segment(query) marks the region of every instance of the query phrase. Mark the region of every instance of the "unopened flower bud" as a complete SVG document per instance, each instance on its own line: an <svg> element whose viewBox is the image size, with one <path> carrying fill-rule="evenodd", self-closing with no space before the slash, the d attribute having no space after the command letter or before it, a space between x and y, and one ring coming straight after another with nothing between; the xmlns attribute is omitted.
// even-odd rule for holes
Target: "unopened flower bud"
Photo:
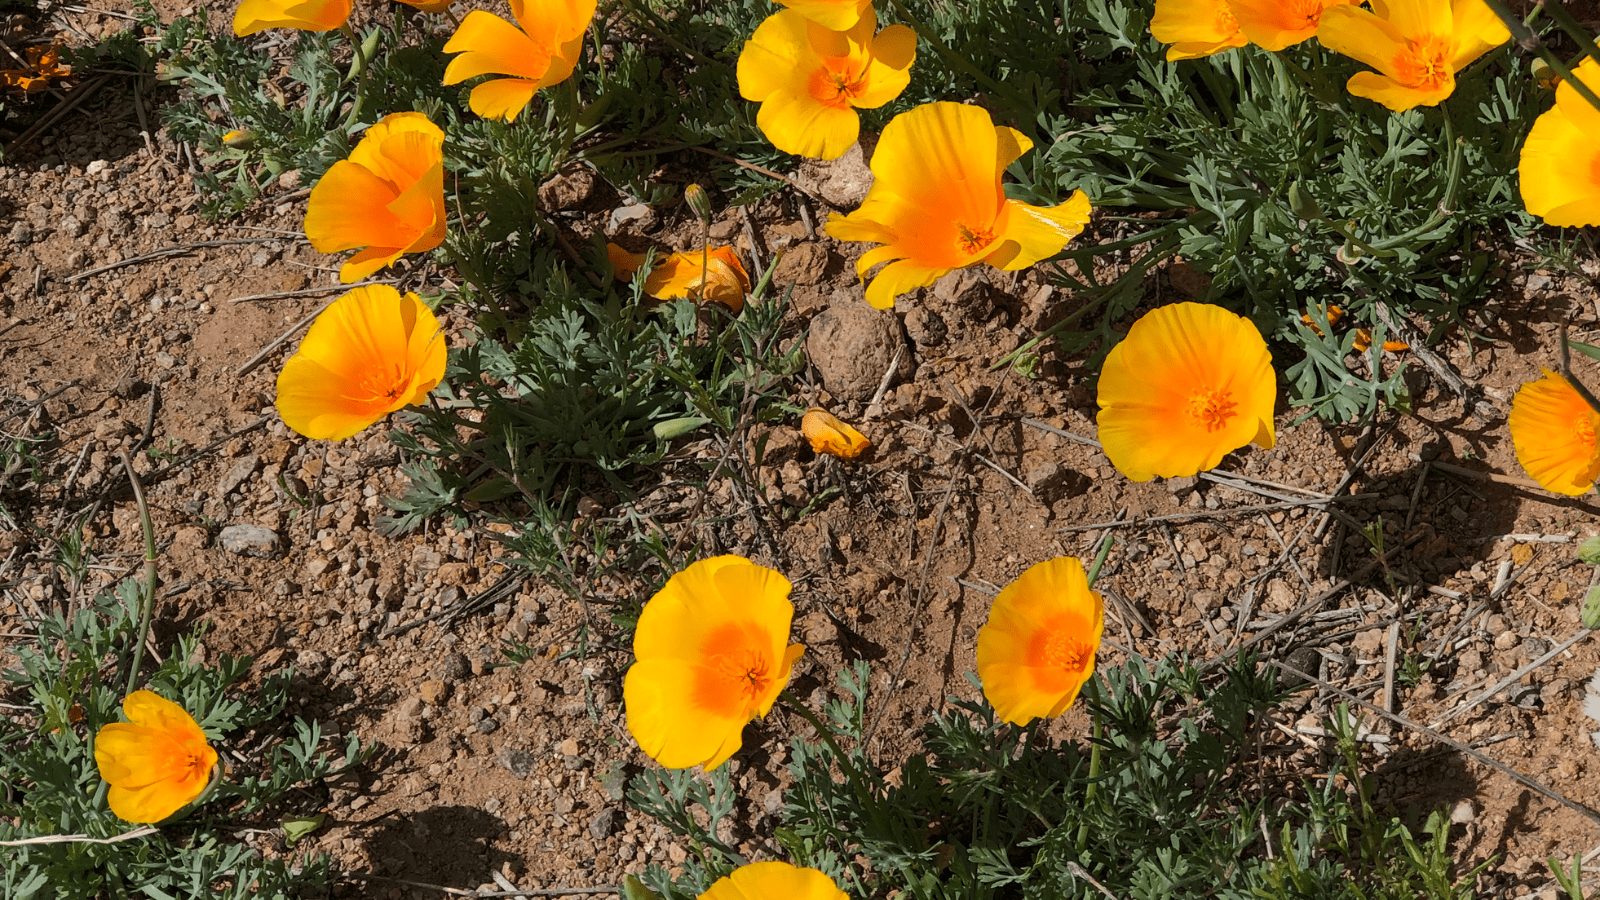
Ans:
<svg viewBox="0 0 1600 900"><path fill-rule="evenodd" d="M1305 194L1301 189L1300 182L1296 181L1291 184L1288 190L1288 199L1290 207L1296 216L1308 220L1315 220L1323 218L1323 214L1317 202Z"/></svg>
<svg viewBox="0 0 1600 900"><path fill-rule="evenodd" d="M691 183L685 188L684 197L686 203L703 224L709 224L711 219L710 199L705 190L695 183Z"/></svg>
<svg viewBox="0 0 1600 900"><path fill-rule="evenodd" d="M253 131L246 129L239 129L227 132L221 137L221 141L224 145L235 148L246 149L254 143L256 136Z"/></svg>

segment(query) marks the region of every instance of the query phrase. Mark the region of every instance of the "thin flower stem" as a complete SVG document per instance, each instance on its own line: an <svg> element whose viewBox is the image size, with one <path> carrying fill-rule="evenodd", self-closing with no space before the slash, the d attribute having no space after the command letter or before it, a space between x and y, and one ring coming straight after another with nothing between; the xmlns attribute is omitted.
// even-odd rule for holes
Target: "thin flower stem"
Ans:
<svg viewBox="0 0 1600 900"><path fill-rule="evenodd" d="M1554 20L1558 27L1576 41L1585 56L1600 63L1600 49L1596 45L1595 37L1591 34L1567 11L1559 0L1545 0L1536 7L1541 8Z"/></svg>
<svg viewBox="0 0 1600 900"><path fill-rule="evenodd" d="M1527 50L1535 53L1548 64L1587 101L1600 111L1600 97L1588 86L1576 78L1567 64L1552 52L1537 34L1512 12L1503 0L1483 0L1502 21L1511 33L1514 41ZM1600 53L1591 37L1579 41L1586 55L1600 62ZM1555 18L1559 7L1550 1L1544 4Z"/></svg>
<svg viewBox="0 0 1600 900"><path fill-rule="evenodd" d="M365 92L367 79L368 63L361 41L351 25L347 23L339 27L351 44L353 53L352 66L346 82L354 81L356 86L351 108L342 128L343 133L348 134L353 126L357 123L365 101Z"/></svg>
<svg viewBox="0 0 1600 900"><path fill-rule="evenodd" d="M1098 703L1096 703L1093 716L1090 765L1087 784L1085 788L1083 805L1086 811L1095 800L1098 790L1098 782L1101 766L1101 742L1103 735L1103 722ZM1082 821L1076 838L1076 853L1081 858L1087 849L1088 837L1088 821Z"/></svg>
<svg viewBox="0 0 1600 900"><path fill-rule="evenodd" d="M133 692L137 682L144 649L150 630L157 584L157 551L152 523L145 497L128 452L122 449L120 457L134 494L142 528L145 545L145 582L141 597L140 616L126 681L125 696Z"/></svg>

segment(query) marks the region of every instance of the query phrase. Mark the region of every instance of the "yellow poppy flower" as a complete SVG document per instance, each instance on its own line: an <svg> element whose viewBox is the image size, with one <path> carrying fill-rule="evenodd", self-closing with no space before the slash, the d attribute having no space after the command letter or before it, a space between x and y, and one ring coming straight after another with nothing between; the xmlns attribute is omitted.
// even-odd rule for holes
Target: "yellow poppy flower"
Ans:
<svg viewBox="0 0 1600 900"><path fill-rule="evenodd" d="M1152 35L1161 43L1170 44L1166 57L1169 62L1202 57L1245 45L1249 42L1226 0L1157 0L1150 26Z"/></svg>
<svg viewBox="0 0 1600 900"><path fill-rule="evenodd" d="M204 792L218 757L195 720L180 706L146 689L129 694L121 705L128 722L104 725L96 735L94 753L100 776L110 785L106 796L113 814L131 823L158 823L174 814Z"/></svg>
<svg viewBox="0 0 1600 900"><path fill-rule="evenodd" d="M1514 398L1508 424L1518 462L1541 486L1552 492L1575 496L1587 493L1600 475L1600 450L1595 437L1600 428L1600 417L1561 374L1544 369L1542 378L1522 385Z"/></svg>
<svg viewBox="0 0 1600 900"><path fill-rule="evenodd" d="M866 300L877 309L893 307L895 296L930 285L950 271L982 262L1006 270L1023 269L1058 252L1088 224L1090 205L1082 190L1055 207L1038 207L1006 198L1000 183L1004 168L1032 147L1032 142L1015 129L993 125L988 112L977 106L941 102L921 105L894 118L883 131L870 165L875 180L861 206L847 216L832 213L824 230L836 240L873 242L885 245L867 251L856 264L859 276L882 263L887 263L866 288Z"/></svg>
<svg viewBox="0 0 1600 900"><path fill-rule="evenodd" d="M1317 35L1323 11L1330 6L1352 4L1360 0L1227 0L1241 31L1250 42L1271 51L1279 51Z"/></svg>
<svg viewBox="0 0 1600 900"><path fill-rule="evenodd" d="M1520 189L1527 211L1553 226L1566 227L1600 224L1600 112L1585 100L1570 83L1563 81L1556 89L1556 105L1537 119L1527 137L1519 161ZM1586 58L1573 73L1590 89L1600 91L1600 64Z"/></svg>
<svg viewBox="0 0 1600 900"><path fill-rule="evenodd" d="M694 563L676 575L646 604L638 620L634 638L635 662L625 674L624 693L628 729L645 753L663 766L680 769L702 764L707 771L718 767L741 747L743 726L756 716L764 718L786 683L805 647L787 643L793 614L789 581L779 573L737 556L724 555Z"/></svg>
<svg viewBox="0 0 1600 900"><path fill-rule="evenodd" d="M334 163L312 189L303 226L308 239L319 253L332 253L364 247L341 267L340 278L345 284L358 281L394 262L403 254L424 252L438 247L445 237L447 212L444 201L442 155L444 133L421 112L392 113L370 127L347 159Z"/></svg>
<svg viewBox="0 0 1600 900"><path fill-rule="evenodd" d="M870 441L854 428L821 408L813 407L804 414L801 424L801 430L815 452L828 454L844 459L855 459L872 446Z"/></svg>
<svg viewBox="0 0 1600 900"><path fill-rule="evenodd" d="M288 28L317 32L331 31L345 25L352 11L352 0L243 0L237 8L233 22L234 33L241 38L270 28Z"/></svg>
<svg viewBox="0 0 1600 900"><path fill-rule="evenodd" d="M1090 590L1083 566L1077 558L1062 557L1033 565L996 596L988 620L977 635L977 668L984 695L1002 720L1022 726L1037 717L1056 717L1070 706L1092 673L1103 630L1103 601L1100 594Z"/></svg>
<svg viewBox="0 0 1600 900"><path fill-rule="evenodd" d="M856 27L860 19L872 10L871 0L776 0L780 5L796 12L826 29L843 32Z"/></svg>
<svg viewBox="0 0 1600 900"><path fill-rule="evenodd" d="M1379 70L1352 75L1346 86L1350 93L1373 100L1393 111L1404 111L1419 105L1436 105L1453 93L1456 73L1489 50L1510 40L1510 33L1483 0L1374 0L1371 11L1355 5L1336 5L1324 10L1317 38L1324 46Z"/></svg>
<svg viewBox="0 0 1600 900"><path fill-rule="evenodd" d="M789 863L778 861L747 863L716 882L705 892L698 896L698 900L849 900L848 896L824 873L815 869L797 867Z"/></svg>
<svg viewBox="0 0 1600 900"><path fill-rule="evenodd" d="M1098 385L1098 430L1103 449L1114 466L1131 480L1143 482L1153 477L1191 476L1217 466L1226 454L1252 441L1266 449L1275 445L1273 413L1277 383L1267 345L1253 323L1215 305L1186 302L1159 307L1141 317L1105 359Z"/></svg>
<svg viewBox="0 0 1600 900"><path fill-rule="evenodd" d="M721 303L735 313L741 311L750 286L749 278L732 246L711 247L704 256L698 251L675 253L659 257L644 283L644 292L655 299L668 300L687 297ZM644 264L645 255L632 253L613 243L607 243L608 257L620 279L627 280Z"/></svg>
<svg viewBox="0 0 1600 900"><path fill-rule="evenodd" d="M473 88L468 103L473 112L485 118L514 121L540 88L560 83L570 76L582 51L582 39L595 13L596 0L510 0L516 26L491 13L480 10L470 11L443 49L448 53L461 53L448 64L443 80L444 85L453 85L478 75L492 74L510 77L487 81Z"/></svg>
<svg viewBox="0 0 1600 900"><path fill-rule="evenodd" d="M757 116L758 127L777 149L797 155L825 159L837 159L859 138L858 108L877 108L896 98L909 83L909 68L915 56L916 34L906 25L893 25L874 35L876 17L870 6L849 31L831 31L792 10L783 10L764 20L743 48L736 68L741 97L762 103Z"/></svg>
<svg viewBox="0 0 1600 900"><path fill-rule="evenodd" d="M414 292L403 295L387 284L358 287L338 299L316 318L295 355L286 361L277 380L277 409L287 426L310 439L340 440L360 432L388 414L407 405L423 403L427 394L443 380L447 351L438 320Z"/></svg>

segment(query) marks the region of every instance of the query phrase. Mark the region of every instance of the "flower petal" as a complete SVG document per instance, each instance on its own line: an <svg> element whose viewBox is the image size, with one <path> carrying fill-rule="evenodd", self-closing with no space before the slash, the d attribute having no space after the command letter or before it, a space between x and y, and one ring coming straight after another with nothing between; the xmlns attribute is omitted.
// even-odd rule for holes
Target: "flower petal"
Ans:
<svg viewBox="0 0 1600 900"><path fill-rule="evenodd" d="M760 23L751 37L743 46L737 62L736 74L741 96L745 99L760 102L777 92L803 93L809 72L822 64L811 47L809 36L810 20L792 10L780 10Z"/></svg>
<svg viewBox="0 0 1600 900"><path fill-rule="evenodd" d="M496 119L513 123L531 101L539 88L537 81L516 78L491 80L478 85L473 89L469 97L469 106L473 112L486 119Z"/></svg>
<svg viewBox="0 0 1600 900"><path fill-rule="evenodd" d="M802 868L780 861L763 861L744 865L717 881L704 893L700 895L699 900L848 900L848 896L824 873L816 869Z"/></svg>
<svg viewBox="0 0 1600 900"><path fill-rule="evenodd" d="M551 49L500 17L482 10L470 11L442 50L447 53L460 53L447 65L442 84L452 85L478 75L497 74L536 80L543 76L549 67Z"/></svg>
<svg viewBox="0 0 1600 900"><path fill-rule="evenodd" d="M998 251L985 259L990 265L1007 270L1023 269L1058 253L1087 226L1090 216L1090 206L1087 196L1081 191L1076 191L1068 200L1054 207L1039 207L1008 199L1001 238L1008 244L1004 256Z"/></svg>
<svg viewBox="0 0 1600 900"><path fill-rule="evenodd" d="M306 0L300 3L293 0L243 0L236 10L233 25L235 36L243 37L271 28L289 28L319 32L333 30L345 24L352 10L352 0Z"/></svg>
<svg viewBox="0 0 1600 900"><path fill-rule="evenodd" d="M1559 104L1541 115L1530 130L1522 149L1518 167L1521 195L1528 212L1544 219L1547 224L1560 227L1600 224L1600 161L1600 145L1596 139L1600 133L1585 133L1565 115L1565 108Z"/></svg>
<svg viewBox="0 0 1600 900"><path fill-rule="evenodd" d="M749 720L749 715L727 715L687 704L685 698L692 696L702 680L701 667L682 659L640 659L628 669L624 679L624 697L627 727L646 755L668 768L686 768L703 764L710 768L731 756L742 745L742 730Z"/></svg>
<svg viewBox="0 0 1600 900"><path fill-rule="evenodd" d="M1542 378L1522 385L1514 398L1508 425L1519 464L1544 488L1553 492L1575 496L1588 493L1600 475L1600 451L1595 437L1600 428L1600 417L1560 374L1544 369Z"/></svg>
<svg viewBox="0 0 1600 900"><path fill-rule="evenodd" d="M768 96L758 111L757 123L763 134L779 150L801 156L830 160L838 158L856 142L859 134L859 115L851 108L838 108L821 103L807 93L798 94L781 91Z"/></svg>
<svg viewBox="0 0 1600 900"><path fill-rule="evenodd" d="M856 25L859 20L871 6L871 0L779 0L780 5L796 11L808 19L833 31L847 31Z"/></svg>

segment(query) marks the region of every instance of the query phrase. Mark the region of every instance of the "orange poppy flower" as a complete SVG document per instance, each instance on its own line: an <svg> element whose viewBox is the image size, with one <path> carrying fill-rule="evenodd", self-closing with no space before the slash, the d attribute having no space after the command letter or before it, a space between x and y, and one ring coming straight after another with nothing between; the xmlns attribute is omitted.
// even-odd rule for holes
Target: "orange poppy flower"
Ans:
<svg viewBox="0 0 1600 900"><path fill-rule="evenodd" d="M877 108L896 98L909 83L909 68L915 58L916 34L906 25L893 25L874 35L877 19L870 6L848 31L831 31L792 10L783 10L765 19L745 44L738 59L737 74L741 97L761 103L756 124L773 145L784 152L824 159L836 159L858 140L859 128L858 108Z"/></svg>
<svg viewBox="0 0 1600 900"><path fill-rule="evenodd" d="M1370 348L1372 341L1371 332L1365 328L1357 328L1355 339L1352 344L1352 349L1358 352L1363 352ZM1409 349L1409 344L1405 342L1392 340L1383 342L1383 350L1390 352L1399 352Z"/></svg>
<svg viewBox="0 0 1600 900"><path fill-rule="evenodd" d="M1227 0L1240 29L1250 42L1271 51L1278 51L1316 36L1323 12L1327 7L1355 3L1360 0Z"/></svg>
<svg viewBox="0 0 1600 900"><path fill-rule="evenodd" d="M596 0L509 0L517 26L487 11L471 10L443 49L446 53L461 53L448 64L442 84L453 85L478 75L491 74L509 76L476 85L468 99L471 110L484 118L514 121L540 88L560 83L570 76L582 51L582 39L596 11Z"/></svg>
<svg viewBox="0 0 1600 900"><path fill-rule="evenodd" d="M1159 42L1170 45L1166 57L1168 61L1199 58L1244 45L1249 42L1226 0L1158 0L1150 25L1152 35Z"/></svg>
<svg viewBox="0 0 1600 900"><path fill-rule="evenodd" d="M1275 443L1273 417L1277 385L1267 345L1251 321L1214 305L1188 302L1159 307L1141 317L1105 359L1098 385L1098 430L1104 451L1115 467L1133 481L1146 481L1155 476L1170 477L1190 476L1215 467L1226 454L1252 441L1269 450Z"/></svg>
<svg viewBox="0 0 1600 900"><path fill-rule="evenodd" d="M1510 32L1483 0L1376 0L1371 11L1355 5L1336 5L1324 10L1317 38L1324 46L1379 70L1351 76L1346 87L1352 94L1374 100L1394 111L1404 111L1419 105L1436 105L1453 93L1456 73L1491 49L1510 40Z"/></svg>
<svg viewBox="0 0 1600 900"><path fill-rule="evenodd" d="M241 38L270 28L287 28L317 32L331 31L345 25L352 11L352 0L242 0L236 11L233 23L234 33Z"/></svg>
<svg viewBox="0 0 1600 900"><path fill-rule="evenodd" d="M814 452L825 453L844 459L855 459L872 446L870 441L854 428L823 409L812 406L804 415L801 424L802 433L810 443Z"/></svg>
<svg viewBox="0 0 1600 900"><path fill-rule="evenodd" d="M23 94L38 93L49 89L52 79L63 79L71 76L71 67L60 63L61 44L51 44L46 46L36 46L24 48L26 67L21 69L0 69L0 87L10 88Z"/></svg>
<svg viewBox="0 0 1600 900"><path fill-rule="evenodd" d="M841 32L848 31L856 27L860 19L869 13L872 8L871 0L776 0L780 5L796 12L826 29Z"/></svg>
<svg viewBox="0 0 1600 900"><path fill-rule="evenodd" d="M711 247L704 256L698 251L675 253L659 257L644 283L644 292L655 299L668 300L687 297L721 303L735 313L741 311L750 286L749 278L732 246ZM632 253L613 243L607 243L608 258L619 278L630 281L633 274L644 265L645 255Z"/></svg>
<svg viewBox="0 0 1600 900"><path fill-rule="evenodd" d="M638 620L634 638L635 662L626 673L623 687L628 727L644 752L663 766L680 769L702 764L707 771L718 767L741 747L744 724L769 712L805 647L787 643L794 609L788 598L790 583L782 574L731 554L696 562L677 574L646 604Z"/></svg>
<svg viewBox="0 0 1600 900"><path fill-rule="evenodd" d="M951 102L926 103L896 117L885 127L870 164L875 179L860 208L846 216L831 214L825 231L837 240L874 242L884 245L867 251L856 264L859 276L882 263L888 263L866 287L866 300L876 308L892 307L896 296L931 284L950 271L982 262L1006 270L1020 270L1059 252L1088 223L1090 206L1082 190L1055 207L1038 207L1006 198L1000 180L1005 168L1033 146L1018 130L994 125L987 110Z"/></svg>
<svg viewBox="0 0 1600 900"><path fill-rule="evenodd" d="M705 892L699 895L698 900L849 900L848 896L824 873L816 869L797 867L789 863L778 861L768 861L747 864L718 880Z"/></svg>
<svg viewBox="0 0 1600 900"><path fill-rule="evenodd" d="M1514 398L1508 424L1518 462L1541 486L1552 492L1575 496L1587 493L1600 475L1600 450L1595 437L1600 428L1600 417L1566 379L1556 372L1543 368L1543 378L1523 384Z"/></svg>
<svg viewBox="0 0 1600 900"><path fill-rule="evenodd" d="M1549 225L1563 227L1600 224L1600 112L1585 100L1570 83L1564 81L1556 87L1556 105L1541 115L1530 130L1521 153L1518 171L1522 198L1529 213L1542 218ZM1572 74L1593 90L1600 90L1600 64L1586 58Z"/></svg>
<svg viewBox="0 0 1600 900"><path fill-rule="evenodd" d="M112 812L129 823L156 823L166 819L204 792L218 758L196 721L180 706L146 689L130 693L121 705L128 722L104 725L96 735L94 753L99 774L110 786L106 795Z"/></svg>
<svg viewBox="0 0 1600 900"><path fill-rule="evenodd" d="M1090 589L1083 566L1077 558L1062 557L1033 565L997 595L987 621L977 634L977 668L985 697L1002 720L1022 726L1037 717L1056 717L1070 706L1092 673L1103 630L1103 597Z"/></svg>
<svg viewBox="0 0 1600 900"><path fill-rule="evenodd" d="M308 239L319 253L332 253L364 247L341 267L340 280L345 283L356 282L393 263L403 254L425 252L439 246L445 237L447 212L444 202L442 156L444 133L421 112L392 113L370 127L347 159L334 163L312 189L303 226Z"/></svg>
<svg viewBox="0 0 1600 900"><path fill-rule="evenodd" d="M387 284L358 287L334 301L313 323L295 355L286 361L278 377L276 407L287 426L311 439L339 440L360 432L388 414L407 405L423 403L427 394L443 380L447 351L437 318L414 292L403 295Z"/></svg>

